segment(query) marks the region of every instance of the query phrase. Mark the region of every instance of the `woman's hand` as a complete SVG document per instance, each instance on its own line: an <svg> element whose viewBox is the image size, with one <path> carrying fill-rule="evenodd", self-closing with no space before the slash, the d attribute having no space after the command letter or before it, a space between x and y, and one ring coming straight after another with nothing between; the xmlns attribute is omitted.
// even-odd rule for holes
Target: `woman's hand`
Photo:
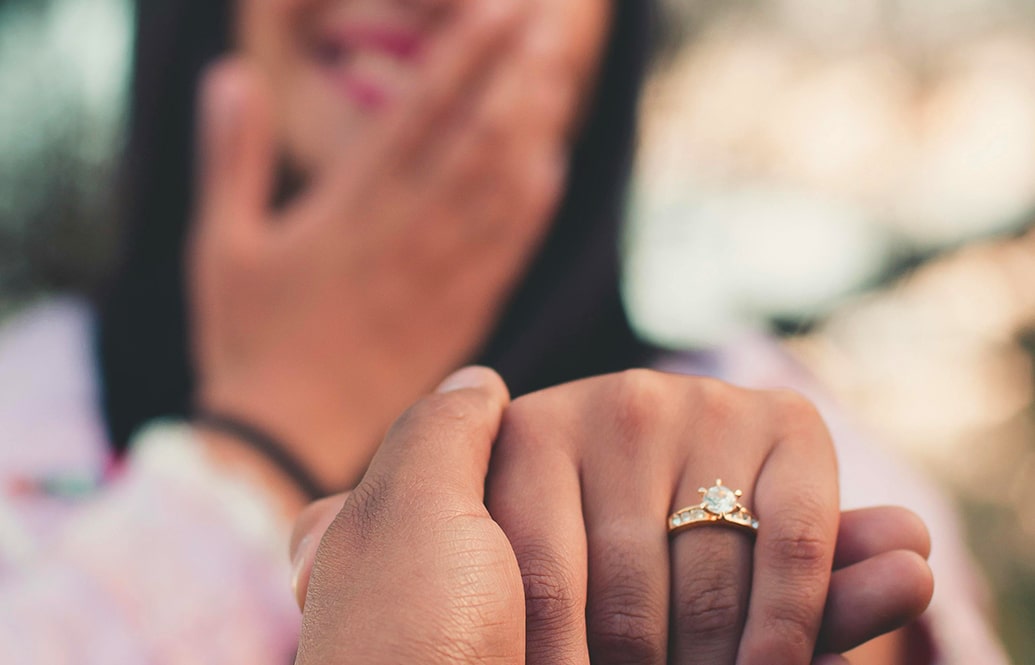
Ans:
<svg viewBox="0 0 1035 665"><path fill-rule="evenodd" d="M365 665L415 663L523 665L524 661L524 609L520 572L512 550L499 526L491 519L482 501L492 445L508 395L501 379L489 370L469 367L447 380L436 394L415 404L392 428L359 486L343 501L339 498L317 503L300 517L292 547L305 573L308 592L297 664L361 663Z"/></svg>
<svg viewBox="0 0 1035 665"><path fill-rule="evenodd" d="M741 390L711 380L639 371L573 383L519 399L508 410L493 458L488 500L494 518L504 527L517 555L524 582L528 663L766 663L809 663L815 653L840 653L916 619L931 597L931 577L925 561L930 546L926 530L915 515L901 508L877 508L843 513L838 526L835 469L827 433L813 408L796 395ZM697 486L720 471L747 490L743 500L761 519L757 543L748 533L703 526L669 538L665 521L670 511L698 501ZM306 595L314 546L343 503L340 498L323 502L308 511L297 532L308 534L309 547L298 547L296 590L302 603ZM845 662L835 656L815 661L832 664Z"/></svg>
<svg viewBox="0 0 1035 665"><path fill-rule="evenodd" d="M190 268L198 400L203 407L250 421L294 447L293 452L329 487L343 487L357 480L392 418L480 347L542 234L561 191L566 161L566 138L574 113L574 82L558 76L560 48L544 47L518 1L458 3L422 61L418 88L386 109L376 128L284 210L270 210L277 153L272 106L258 76L240 61L217 66L204 84L201 193Z"/></svg>
<svg viewBox="0 0 1035 665"><path fill-rule="evenodd" d="M847 514L839 532L837 469L832 445L821 417L809 403L795 394L742 390L711 379L635 371L568 384L516 400L508 409L493 458L487 492L489 511L506 532L520 563L525 588L528 663L693 663L699 665L806 665L818 653L843 651L917 617L931 597L931 577L926 565L927 537L923 525L904 511L888 510ZM708 525L669 535L666 517L682 507L702 502L697 488L711 486L718 476L730 487L744 489L743 502L761 521L756 536L744 530Z"/></svg>

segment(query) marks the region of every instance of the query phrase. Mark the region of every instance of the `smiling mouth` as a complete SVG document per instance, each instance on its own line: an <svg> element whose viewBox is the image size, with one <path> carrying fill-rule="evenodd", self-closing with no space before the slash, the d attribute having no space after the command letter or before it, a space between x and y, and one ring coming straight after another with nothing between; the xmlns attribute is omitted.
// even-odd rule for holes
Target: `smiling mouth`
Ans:
<svg viewBox="0 0 1035 665"><path fill-rule="evenodd" d="M337 90L355 103L362 109L371 111L381 109L388 104L390 97L387 87L372 77L357 72L354 66L354 52L340 44L323 43L317 46L313 53L316 63Z"/></svg>
<svg viewBox="0 0 1035 665"><path fill-rule="evenodd" d="M388 28L350 25L325 33L313 41L312 56L319 69L328 77L337 90L365 110L379 110L390 102L400 75L418 58L422 43L420 36L414 33Z"/></svg>

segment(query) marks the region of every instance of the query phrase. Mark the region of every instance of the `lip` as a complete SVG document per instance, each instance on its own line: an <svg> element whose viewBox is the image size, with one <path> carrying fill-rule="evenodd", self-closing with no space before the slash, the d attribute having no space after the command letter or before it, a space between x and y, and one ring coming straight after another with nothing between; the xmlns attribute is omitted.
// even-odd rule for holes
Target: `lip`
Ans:
<svg viewBox="0 0 1035 665"><path fill-rule="evenodd" d="M422 35L418 32L387 25L343 23L320 33L315 39L312 51L317 65L331 80L335 87L363 109L375 110L384 106L389 100L389 92L384 85L373 77L358 74L350 65L350 61L357 53L372 52L403 62L409 62L417 59L423 43Z"/></svg>
<svg viewBox="0 0 1035 665"><path fill-rule="evenodd" d="M422 35L418 32L397 27L385 25L352 23L339 25L323 35L323 39L350 50L369 49L406 61L414 59L417 55L423 42Z"/></svg>
<svg viewBox="0 0 1035 665"><path fill-rule="evenodd" d="M374 111L384 108L390 100L390 93L381 85L367 77L356 75L348 71L328 71L327 73L331 80L332 84L354 102L359 108L369 111Z"/></svg>

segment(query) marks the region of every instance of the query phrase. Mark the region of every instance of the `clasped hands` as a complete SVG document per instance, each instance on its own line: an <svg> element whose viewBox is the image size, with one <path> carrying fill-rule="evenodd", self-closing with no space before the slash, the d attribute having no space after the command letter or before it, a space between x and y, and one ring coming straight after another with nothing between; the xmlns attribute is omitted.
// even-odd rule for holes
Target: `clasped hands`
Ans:
<svg viewBox="0 0 1035 665"><path fill-rule="evenodd" d="M911 513L891 508L839 514L836 460L828 434L815 410L799 396L738 389L713 380L640 371L580 381L510 401L500 377L484 369L467 369L405 411L367 464L386 424L446 372L479 349L546 231L561 193L577 106L576 83L591 77L586 63L571 66L565 17L528 19L521 3L471 3L447 24L427 55L418 85L286 208L271 208L279 147L274 100L247 63L226 62L208 75L202 97L198 212L191 242L190 292L198 400L207 409L243 417L293 446L290 452L331 486L343 486L367 469L351 494L315 505L301 517L294 542L305 623L297 663L677 663L758 665L807 664L818 654L836 654L911 620L926 606L931 594L927 531ZM745 502L761 521L757 536L711 526L668 537L665 517L698 499L697 488L719 477L745 492Z"/></svg>
<svg viewBox="0 0 1035 665"><path fill-rule="evenodd" d="M304 605L304 627L297 663L736 663L740 665L844 663L839 654L916 618L930 601L933 579L925 561L930 542L922 522L906 509L885 508L839 513L836 456L822 419L805 399L791 393L744 390L710 379L638 370L569 384L511 401L502 380L490 370L470 367L454 375L395 422L360 484L349 494L316 503L300 516L292 542L299 599ZM761 520L757 535L713 525L668 536L665 516L700 499L696 489L719 476L745 491L744 501Z"/></svg>

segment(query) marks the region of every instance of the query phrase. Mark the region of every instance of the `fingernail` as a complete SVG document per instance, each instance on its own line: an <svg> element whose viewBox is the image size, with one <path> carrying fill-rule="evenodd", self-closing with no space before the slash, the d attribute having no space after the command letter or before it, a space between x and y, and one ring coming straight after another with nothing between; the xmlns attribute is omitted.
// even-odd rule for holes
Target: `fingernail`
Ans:
<svg viewBox="0 0 1035 665"><path fill-rule="evenodd" d="M436 393L442 394L465 389L473 389L482 388L489 384L491 374L491 370L483 367L471 366L462 369L452 374L443 381L436 390Z"/></svg>
<svg viewBox="0 0 1035 665"><path fill-rule="evenodd" d="M312 542L312 534L303 537L299 542L291 564L292 573L291 582L292 590L300 609L303 609L304 603L304 597L300 595L299 590L302 576L308 556L310 546Z"/></svg>

